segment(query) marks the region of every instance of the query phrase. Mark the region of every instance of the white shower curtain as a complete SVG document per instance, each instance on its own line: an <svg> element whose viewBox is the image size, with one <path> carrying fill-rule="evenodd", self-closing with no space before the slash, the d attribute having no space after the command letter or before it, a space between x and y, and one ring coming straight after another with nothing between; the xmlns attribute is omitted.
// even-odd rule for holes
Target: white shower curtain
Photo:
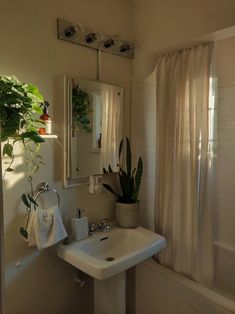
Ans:
<svg viewBox="0 0 235 314"><path fill-rule="evenodd" d="M123 93L121 88L115 87L110 85L102 86L102 90L101 94L102 100L102 126L101 149L101 170L103 167L107 169L110 165L113 171L118 171L118 150L122 132L122 93Z"/></svg>
<svg viewBox="0 0 235 314"><path fill-rule="evenodd" d="M157 161L156 178L156 230L165 236L167 241L167 248L157 257L161 263L189 277L211 287L213 275L212 248L212 229L210 196L211 164L208 137L209 126L208 111L209 85L210 61L211 49L210 45L202 45L189 49L175 52L159 58L156 69L157 79Z"/></svg>

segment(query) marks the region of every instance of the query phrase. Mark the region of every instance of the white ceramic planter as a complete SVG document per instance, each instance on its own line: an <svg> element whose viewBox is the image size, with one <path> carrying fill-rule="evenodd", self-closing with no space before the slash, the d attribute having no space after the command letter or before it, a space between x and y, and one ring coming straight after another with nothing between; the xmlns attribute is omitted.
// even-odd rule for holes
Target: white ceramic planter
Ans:
<svg viewBox="0 0 235 314"><path fill-rule="evenodd" d="M138 226L139 222L139 202L137 203L128 204L116 202L116 224L121 227L128 228L134 228Z"/></svg>

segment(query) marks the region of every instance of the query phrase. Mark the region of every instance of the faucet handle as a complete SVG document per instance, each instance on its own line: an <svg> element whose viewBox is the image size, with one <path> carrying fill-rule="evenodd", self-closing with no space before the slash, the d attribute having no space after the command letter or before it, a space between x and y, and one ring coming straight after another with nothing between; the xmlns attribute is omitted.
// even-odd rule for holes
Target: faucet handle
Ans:
<svg viewBox="0 0 235 314"><path fill-rule="evenodd" d="M89 226L89 235L93 235L95 232L97 227L95 223L90 223Z"/></svg>
<svg viewBox="0 0 235 314"><path fill-rule="evenodd" d="M104 226L108 224L108 219L104 218L100 220L102 226Z"/></svg>
<svg viewBox="0 0 235 314"><path fill-rule="evenodd" d="M101 224L101 229L102 231L106 231L111 230L111 225L109 221L107 220L109 219L102 219L100 220Z"/></svg>

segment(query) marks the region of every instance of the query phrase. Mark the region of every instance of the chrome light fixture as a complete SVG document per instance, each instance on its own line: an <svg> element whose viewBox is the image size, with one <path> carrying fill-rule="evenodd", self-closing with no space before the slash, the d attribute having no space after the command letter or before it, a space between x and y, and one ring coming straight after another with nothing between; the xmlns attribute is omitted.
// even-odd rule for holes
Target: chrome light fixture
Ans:
<svg viewBox="0 0 235 314"><path fill-rule="evenodd" d="M109 40L108 38L105 42L104 40L104 46L107 50L108 49L115 45L115 41L111 38Z"/></svg>
<svg viewBox="0 0 235 314"><path fill-rule="evenodd" d="M89 28L85 27L80 24L74 24L68 21L61 19L57 19L57 38L61 40L84 46L95 49L99 51L102 51L121 56L128 58L134 58L134 46L129 42L121 39L119 35L115 35L111 36L106 34L99 33Z"/></svg>
<svg viewBox="0 0 235 314"><path fill-rule="evenodd" d="M74 36L78 31L77 27L76 27L72 25L68 27L67 27L64 32L64 35L68 38L70 38Z"/></svg>
<svg viewBox="0 0 235 314"><path fill-rule="evenodd" d="M90 33L89 34L85 36L85 40L88 44L92 43L97 40L97 34L94 32Z"/></svg>
<svg viewBox="0 0 235 314"><path fill-rule="evenodd" d="M122 53L130 51L131 47L129 44L122 44L119 49L120 49L121 54Z"/></svg>

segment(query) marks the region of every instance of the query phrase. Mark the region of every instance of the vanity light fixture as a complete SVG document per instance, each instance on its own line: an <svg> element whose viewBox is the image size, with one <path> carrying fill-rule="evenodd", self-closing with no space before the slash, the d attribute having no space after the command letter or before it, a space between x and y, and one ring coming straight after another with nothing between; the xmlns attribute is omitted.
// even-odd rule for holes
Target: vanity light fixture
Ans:
<svg viewBox="0 0 235 314"><path fill-rule="evenodd" d="M115 41L111 38L109 39L108 39L104 42L104 46L107 50L108 49L115 45Z"/></svg>
<svg viewBox="0 0 235 314"><path fill-rule="evenodd" d="M85 41L90 44L91 43L92 43L97 40L97 34L94 32L90 33L85 36Z"/></svg>
<svg viewBox="0 0 235 314"><path fill-rule="evenodd" d="M85 27L80 24L75 24L65 20L61 19L57 19L57 38L62 40L90 48L96 49L98 51L102 51L121 56L128 58L134 58L134 46L129 42L121 39L119 35L115 35L111 36L106 34L103 34L89 28Z"/></svg>
<svg viewBox="0 0 235 314"><path fill-rule="evenodd" d="M120 49L121 54L122 53L127 52L131 49L131 46L128 44L122 44L119 49Z"/></svg>
<svg viewBox="0 0 235 314"><path fill-rule="evenodd" d="M64 32L64 35L68 38L70 38L74 36L78 31L77 27L76 27L72 25L68 27L67 27Z"/></svg>

